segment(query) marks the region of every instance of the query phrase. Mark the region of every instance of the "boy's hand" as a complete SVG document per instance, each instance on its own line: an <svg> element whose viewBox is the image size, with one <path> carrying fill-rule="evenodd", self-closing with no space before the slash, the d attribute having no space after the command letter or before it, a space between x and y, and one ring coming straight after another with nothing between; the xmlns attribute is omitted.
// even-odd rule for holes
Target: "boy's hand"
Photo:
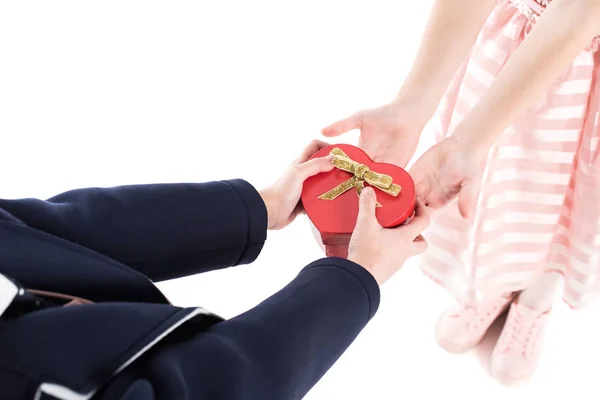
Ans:
<svg viewBox="0 0 600 400"><path fill-rule="evenodd" d="M266 206L268 215L268 229L281 229L290 224L300 212L302 212L301 204L299 203L304 181L308 178L322 172L332 171L333 167L331 163L332 157L330 156L309 160L312 155L330 144L319 141L313 141L281 176L273 185L259 192Z"/></svg>
<svg viewBox="0 0 600 400"><path fill-rule="evenodd" d="M408 224L395 228L383 228L378 222L375 215L376 207L376 195L372 188L365 188L360 195L359 213L356 226L349 245L348 259L360 265L371 273L380 286L401 268L408 258L423 253L427 248L427 244L421 234L429 225L430 221L423 203L417 199L416 212L415 216Z"/></svg>

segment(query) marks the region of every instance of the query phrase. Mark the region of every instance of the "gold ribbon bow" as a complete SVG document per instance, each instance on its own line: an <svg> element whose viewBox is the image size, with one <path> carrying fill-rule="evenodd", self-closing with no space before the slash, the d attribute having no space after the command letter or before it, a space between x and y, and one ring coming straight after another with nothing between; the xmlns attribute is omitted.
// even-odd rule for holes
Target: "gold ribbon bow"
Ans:
<svg viewBox="0 0 600 400"><path fill-rule="evenodd" d="M352 188L356 188L357 193L359 196L364 186L365 181L375 188L383 191L395 197L399 195L401 188L398 184L393 183L392 177L372 171L365 165L357 162L351 159L339 148L334 148L330 153L333 157L332 163L336 168L355 174L351 178L325 193L317 198L324 200L333 200ZM382 205L377 203L378 207Z"/></svg>

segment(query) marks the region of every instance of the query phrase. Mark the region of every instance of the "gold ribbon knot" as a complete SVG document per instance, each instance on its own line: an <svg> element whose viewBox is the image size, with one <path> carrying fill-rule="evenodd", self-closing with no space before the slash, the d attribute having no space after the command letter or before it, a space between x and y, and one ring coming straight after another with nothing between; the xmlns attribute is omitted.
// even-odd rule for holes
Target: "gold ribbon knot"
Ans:
<svg viewBox="0 0 600 400"><path fill-rule="evenodd" d="M334 148L330 153L333 157L332 163L336 168L355 174L351 178L325 193L317 198L324 200L333 200L352 188L356 188L357 193L359 196L364 187L364 182L368 183L375 188L395 197L399 195L401 188L398 184L393 183L392 177L372 171L365 165L357 162L351 159L339 148ZM381 206L378 202L377 206Z"/></svg>

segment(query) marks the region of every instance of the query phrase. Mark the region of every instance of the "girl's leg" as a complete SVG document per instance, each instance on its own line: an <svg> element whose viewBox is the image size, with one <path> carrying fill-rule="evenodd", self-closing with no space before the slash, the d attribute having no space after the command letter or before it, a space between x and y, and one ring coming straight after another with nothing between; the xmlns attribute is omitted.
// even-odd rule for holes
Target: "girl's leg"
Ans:
<svg viewBox="0 0 600 400"><path fill-rule="evenodd" d="M563 277L557 272L549 272L542 275L538 281L535 284L521 292L518 298L517 303L532 309L543 312L549 311L556 297L559 296L561 287L563 282Z"/></svg>

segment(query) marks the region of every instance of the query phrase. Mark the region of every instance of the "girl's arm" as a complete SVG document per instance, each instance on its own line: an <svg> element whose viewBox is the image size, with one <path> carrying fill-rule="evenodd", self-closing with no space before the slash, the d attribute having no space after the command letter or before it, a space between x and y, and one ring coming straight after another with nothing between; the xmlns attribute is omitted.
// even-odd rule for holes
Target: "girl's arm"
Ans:
<svg viewBox="0 0 600 400"><path fill-rule="evenodd" d="M536 26L511 57L481 99L456 128L452 136L434 146L418 159L411 170L418 196L430 207L440 208L458 196L458 208L463 218L470 218L475 210L481 183L482 165L493 143L506 127L533 105L582 50L589 44L600 28L600 0L554 0L539 19Z"/></svg>
<svg viewBox="0 0 600 400"><path fill-rule="evenodd" d="M498 0L436 0L413 65L394 101L380 107L360 111L346 118L329 125L322 130L324 136L333 137L355 129L360 129L361 135L358 143L374 160L393 163L404 167L412 157L417 147L422 130L435 111L442 96L460 65L466 58L487 18Z"/></svg>
<svg viewBox="0 0 600 400"><path fill-rule="evenodd" d="M506 128L512 122L538 101L548 88L600 31L600 0L554 0L546 9L529 35L519 47L495 79L487 92L456 129L453 136L459 141L486 154L497 138Z"/></svg>
<svg viewBox="0 0 600 400"><path fill-rule="evenodd" d="M452 78L461 64L465 60L481 29L496 4L498 0L436 0L433 7L413 65L398 94L399 99L417 99L425 111L424 116L428 120L435 110Z"/></svg>

